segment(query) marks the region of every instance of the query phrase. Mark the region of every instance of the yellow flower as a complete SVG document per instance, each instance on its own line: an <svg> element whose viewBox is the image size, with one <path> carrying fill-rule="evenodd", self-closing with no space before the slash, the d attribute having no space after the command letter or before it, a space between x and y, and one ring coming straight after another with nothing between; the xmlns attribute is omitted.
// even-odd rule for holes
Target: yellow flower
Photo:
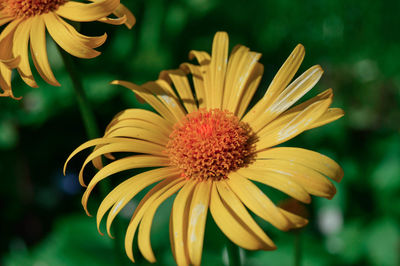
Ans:
<svg viewBox="0 0 400 266"><path fill-rule="evenodd" d="M197 59L199 65L184 63L178 69L161 72L159 79L139 86L125 81L112 82L128 88L151 105L159 114L140 109L128 109L118 114L107 127L104 137L88 141L80 146L71 154L66 163L79 152L92 146L97 146L84 162L79 175L79 180L83 186L83 170L90 161L99 169L88 185L82 199L82 203L87 213L87 203L90 193L98 182L116 173L135 168L159 167L141 173L127 179L110 192L102 202L97 213L98 230L104 214L109 211L106 226L108 234L113 220L125 205L138 193L150 185L156 184L144 197L135 210L126 232L125 247L129 258L133 261L132 244L135 233L138 228L138 246L144 257L152 263L155 259L150 243L150 231L154 214L162 202L177 192L170 215L170 237L173 254L178 265L200 265L206 219L208 210L223 233L233 242L243 248L251 250L274 250L276 246L249 214L247 208L282 231L307 225L307 219L276 206L252 181L263 183L287 194L300 202L308 203L312 200L309 194L332 199L336 191L334 186L326 177L339 182L344 174L341 168L336 162L321 154L300 148L274 147L309 129L324 125L343 116L342 109L329 108L332 101L332 89L326 90L317 96L294 107L290 107L312 88L320 78L323 72L320 66L314 66L291 82L304 57L304 49L302 45L297 46L276 75L262 99L246 113L249 103L260 82L263 72L263 65L257 62L262 54L250 51L246 46L236 45L228 59L228 37L226 33L220 32L215 35L211 55L202 51L191 51L188 57ZM114 161L103 167L101 160L103 155ZM123 152L123 156L116 157L118 152Z"/></svg>
<svg viewBox="0 0 400 266"><path fill-rule="evenodd" d="M73 21L83 22L96 21L117 25L124 24L131 28L135 22L135 18L127 8L121 4L119 0L92 0L93 3L83 3L75 1L61 0L2 0L0 4L0 26L8 23L0 35L0 50L12 55L16 57L20 56L21 60L17 69L22 79L31 87L37 87L30 68L28 53L28 44L30 40L30 50L33 61L37 70L42 78L51 85L60 86L53 73L49 65L46 47L46 39L45 35L46 29L57 44L70 54L81 58L92 58L97 56L101 53L93 49L100 46L105 42L107 35L92 37L85 36L76 31L71 25L66 22L63 18ZM107 16L114 14L117 18L111 18Z"/></svg>

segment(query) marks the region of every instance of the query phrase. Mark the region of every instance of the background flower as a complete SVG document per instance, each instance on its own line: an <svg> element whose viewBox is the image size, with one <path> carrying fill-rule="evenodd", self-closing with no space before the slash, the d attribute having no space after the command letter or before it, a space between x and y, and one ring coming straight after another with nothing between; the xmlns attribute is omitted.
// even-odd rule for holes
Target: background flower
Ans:
<svg viewBox="0 0 400 266"><path fill-rule="evenodd" d="M74 56L82 58L92 58L97 56L101 53L93 49L102 45L107 38L107 34L95 37L90 37L83 35L76 31L74 27L67 23L64 19L71 21L84 22L98 21L111 24L119 25L125 23L130 29L136 21L131 12L117 0L98 0L91 3L83 3L75 1L57 0L41 0L37 1L25 0L5 0L0 5L0 25L7 24L1 33L0 40L5 39L10 39L12 43L0 44L0 50L6 53L11 54L15 57L20 57L21 61L17 68L20 75L26 84L32 87L38 87L33 75L30 66L28 52L28 46L30 42L31 57L40 76L48 83L55 86L60 86L59 82L57 81L49 64L46 45L46 28L54 41L63 49ZM107 17L112 14L116 15L115 19Z"/></svg>

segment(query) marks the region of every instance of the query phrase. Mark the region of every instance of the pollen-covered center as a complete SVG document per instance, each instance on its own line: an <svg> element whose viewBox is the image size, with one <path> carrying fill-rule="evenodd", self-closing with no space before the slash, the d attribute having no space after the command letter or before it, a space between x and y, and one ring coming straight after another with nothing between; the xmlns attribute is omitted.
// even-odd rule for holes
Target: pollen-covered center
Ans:
<svg viewBox="0 0 400 266"><path fill-rule="evenodd" d="M64 4L68 0L2 0L0 6L0 10L4 16L19 17L29 17L33 16L38 15L52 11L57 10L59 6Z"/></svg>
<svg viewBox="0 0 400 266"><path fill-rule="evenodd" d="M251 153L250 132L249 127L230 112L217 109L213 109L209 111L201 110L188 114L182 122L176 124L169 141L167 145L167 152L172 164L176 166L182 170L182 176L202 180L210 178L217 180L226 178L229 172L237 169L245 165L248 161Z"/></svg>

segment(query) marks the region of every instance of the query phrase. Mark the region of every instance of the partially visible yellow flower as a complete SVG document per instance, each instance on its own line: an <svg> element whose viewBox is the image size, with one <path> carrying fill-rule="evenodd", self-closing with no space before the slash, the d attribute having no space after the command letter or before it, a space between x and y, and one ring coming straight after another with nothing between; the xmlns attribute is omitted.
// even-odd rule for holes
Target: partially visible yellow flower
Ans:
<svg viewBox="0 0 400 266"><path fill-rule="evenodd" d="M179 69L163 71L157 80L140 86L124 81L113 82L128 88L151 105L159 113L138 109L128 109L117 115L108 126L103 137L85 142L71 154L66 163L80 151L95 145L94 151L85 159L79 175L80 182L84 187L83 172L87 164L91 162L99 169L88 185L81 201L87 213L87 202L91 192L98 182L117 173L136 168L159 167L133 176L121 183L104 198L97 212L97 224L99 231L101 219L108 212L106 226L108 235L114 218L129 201L148 186L154 185L139 203L128 226L125 239L125 248L128 256L133 261L132 243L137 230L139 250L149 262L156 262L150 243L150 232L154 214L162 202L177 192L170 215L170 238L172 251L178 265L201 265L204 233L208 210L223 233L234 243L248 250L274 250L276 246L249 214L249 210L279 229L284 231L306 225L307 219L277 206L252 181L258 182L274 188L303 203L310 203L312 195L331 199L336 193L335 187L327 177L339 182L343 176L342 168L333 160L321 154L306 149L276 146L308 130L331 122L343 116L343 110L330 107L333 95L331 88L296 106L291 107L318 82L323 72L320 66L315 65L291 82L304 57L304 49L302 45L297 46L275 76L263 98L247 111L250 102L260 82L263 72L263 65L258 62L261 55L242 45L235 46L228 59L228 35L222 31L215 35L211 55L203 51L191 51L188 57L197 59L199 65L184 63ZM101 161L102 155L114 161L104 166Z"/></svg>
<svg viewBox="0 0 400 266"><path fill-rule="evenodd" d="M0 35L0 50L12 55L15 59L18 55L21 59L17 69L22 79L31 87L37 87L30 68L28 52L28 46L30 41L30 50L33 61L37 70L43 79L48 83L55 86L60 86L51 69L48 60L45 35L46 29L57 44L70 54L81 58L92 58L97 56L101 53L93 49L100 46L105 42L107 35L92 37L85 36L76 31L73 26L67 23L63 18L73 21L82 22L98 21L111 24L119 25L124 23L130 28L134 25L135 19L131 12L117 0L92 0L92 3L83 3L75 1L61 0L2 0L0 3L0 26L8 23ZM111 18L107 16L114 14L117 18ZM9 39L5 45L2 40Z"/></svg>

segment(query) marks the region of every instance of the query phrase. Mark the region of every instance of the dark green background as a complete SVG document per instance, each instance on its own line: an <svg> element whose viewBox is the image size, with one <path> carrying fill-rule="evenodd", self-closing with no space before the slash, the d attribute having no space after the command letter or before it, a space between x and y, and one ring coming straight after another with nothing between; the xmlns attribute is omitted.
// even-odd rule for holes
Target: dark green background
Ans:
<svg viewBox="0 0 400 266"><path fill-rule="evenodd" d="M399 265L400 171L400 33L400 1L352 1L342 0L320 1L238 1L218 0L132 1L123 1L137 17L137 23L131 31L125 28L97 23L83 23L80 32L89 35L109 34L107 41L99 50L104 54L92 60L75 59L99 125L102 130L117 112L130 107L143 107L127 89L107 84L114 79L123 79L140 83L156 79L160 70L176 68L187 59L188 52L192 49L210 50L215 31L224 30L230 34L230 48L239 43L263 54L261 61L266 68L259 94L265 90L273 76L298 42L306 46L306 56L299 72L319 63L326 72L310 96L332 87L335 95L333 106L343 108L347 115L337 122L305 133L290 141L290 145L316 150L330 156L343 166L345 175L333 200L315 198L309 207L310 223L302 232L303 265ZM5 265L95 265L130 264L125 255L116 255L112 240L97 233L94 219L86 216L80 205L80 197L83 191L78 185L76 174L84 156L78 156L73 162L65 178L61 171L63 163L70 152L87 139L69 79L54 43L49 39L48 49L51 65L62 87L53 87L45 84L38 75L39 88L30 88L23 84L16 74L13 81L14 95L24 97L19 101L0 97L0 149L1 263ZM277 244L279 250L272 252L245 252L246 265L292 265L295 234L279 231L261 222L267 232ZM152 230L152 245L160 265L173 264L168 237L169 200L157 213ZM209 218L203 255L204 265L219 265L223 263L224 238ZM117 220L117 228L124 229L132 211L132 205ZM101 199L96 192L90 202L90 210L94 213ZM146 264L137 254L139 264Z"/></svg>

